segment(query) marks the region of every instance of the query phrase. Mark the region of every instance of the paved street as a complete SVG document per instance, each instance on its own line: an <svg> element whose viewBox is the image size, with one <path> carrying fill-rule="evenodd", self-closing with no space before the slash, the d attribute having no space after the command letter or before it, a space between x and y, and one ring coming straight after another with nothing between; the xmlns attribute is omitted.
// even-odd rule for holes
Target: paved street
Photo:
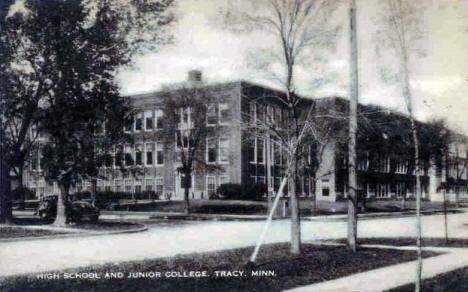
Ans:
<svg viewBox="0 0 468 292"><path fill-rule="evenodd" d="M171 226L167 224L150 224L148 231L140 233L74 238L63 238L59 239L1 243L0 250L0 276L37 272L96 264L161 257L197 252L203 252L249 246L254 245L259 235L264 222L260 221L240 222L192 222ZM358 237L378 237L415 236L415 217L404 218L390 218L368 219L360 221L358 228ZM346 236L346 222L328 221L303 221L302 229L303 239L308 240L342 238ZM444 237L444 226L443 215L432 215L423 217L423 233L425 237ZM460 238L464 237L468 238L468 226L464 225L468 223L468 213L449 215L449 227L450 237ZM272 222L270 230L266 238L266 242L280 242L289 240L289 221L285 220Z"/></svg>

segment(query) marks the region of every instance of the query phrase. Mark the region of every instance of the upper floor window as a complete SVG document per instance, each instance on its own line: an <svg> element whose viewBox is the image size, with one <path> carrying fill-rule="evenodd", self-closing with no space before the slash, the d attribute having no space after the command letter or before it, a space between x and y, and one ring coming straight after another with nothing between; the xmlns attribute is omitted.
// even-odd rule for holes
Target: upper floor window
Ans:
<svg viewBox="0 0 468 292"><path fill-rule="evenodd" d="M145 111L145 130L147 131L151 131L153 128L153 118L152 111Z"/></svg>
<svg viewBox="0 0 468 292"><path fill-rule="evenodd" d="M163 145L161 143L157 143L156 146L156 164L159 165L163 165L164 163L164 154Z"/></svg>
<svg viewBox="0 0 468 292"><path fill-rule="evenodd" d="M217 161L217 144L215 140L216 139L207 139L207 162L210 163L216 163Z"/></svg>
<svg viewBox="0 0 468 292"><path fill-rule="evenodd" d="M265 159L265 153L264 148L265 150L264 144L264 140L262 139L257 139L257 163L263 164Z"/></svg>
<svg viewBox="0 0 468 292"><path fill-rule="evenodd" d="M229 145L229 140L226 138L228 137L221 137L220 140L219 147L219 151L220 153L219 158L220 162L226 162L228 161Z"/></svg>
<svg viewBox="0 0 468 292"><path fill-rule="evenodd" d="M154 165L153 164L153 144L149 143L148 142L145 146L146 158L145 164L148 166Z"/></svg>
<svg viewBox="0 0 468 292"><path fill-rule="evenodd" d="M223 104L219 104L219 109L220 123L227 123L229 119L229 105L225 103L221 103Z"/></svg>
<svg viewBox="0 0 468 292"><path fill-rule="evenodd" d="M216 105L214 104L210 104L209 106L208 104L206 116L208 126L209 125L213 125L217 124L217 114Z"/></svg>
<svg viewBox="0 0 468 292"><path fill-rule="evenodd" d="M164 128L163 117L163 111L158 109L159 110L155 110L156 127L158 129L162 129Z"/></svg>
<svg viewBox="0 0 468 292"><path fill-rule="evenodd" d="M141 150L142 146L139 144L138 143L135 147L135 161L136 165L137 165L141 166L142 164L142 148Z"/></svg>
<svg viewBox="0 0 468 292"><path fill-rule="evenodd" d="M137 114L135 121L135 131L141 131L142 127L142 116L141 114Z"/></svg>

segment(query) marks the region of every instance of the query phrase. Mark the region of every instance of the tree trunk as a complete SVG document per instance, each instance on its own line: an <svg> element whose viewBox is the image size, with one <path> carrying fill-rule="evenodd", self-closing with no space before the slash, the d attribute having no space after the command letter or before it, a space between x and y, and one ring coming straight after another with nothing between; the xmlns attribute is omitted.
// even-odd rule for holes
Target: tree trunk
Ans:
<svg viewBox="0 0 468 292"><path fill-rule="evenodd" d="M0 223L11 223L12 221L11 194L10 190L9 173L9 168L8 164L6 160L4 149L4 135L3 130L0 125Z"/></svg>
<svg viewBox="0 0 468 292"><path fill-rule="evenodd" d="M189 194L190 183L191 177L191 173L186 173L188 172L184 173L184 196L185 204L184 213L186 214L190 214Z"/></svg>
<svg viewBox="0 0 468 292"><path fill-rule="evenodd" d="M291 171L292 175L290 175L288 182L288 191L290 198L291 223L291 241L290 252L293 254L300 254L301 250L301 240L300 219L299 204L296 192L297 165L297 161L295 156L291 157L292 161L292 167Z"/></svg>
<svg viewBox="0 0 468 292"><path fill-rule="evenodd" d="M411 129L413 138L415 154L416 174L416 206L417 220L416 224L417 230L417 254L418 258L417 265L417 270L415 284L415 291L417 292L421 291L422 262L422 250L421 246L422 240L421 212L421 187L420 182L419 151L419 142L417 136L417 131L414 119L412 117L412 111L410 111ZM409 99L409 105L411 102ZM410 110L411 108L410 104L409 106Z"/></svg>
<svg viewBox="0 0 468 292"><path fill-rule="evenodd" d="M312 214L316 216L317 215L318 215L317 201L316 188L317 182L315 177L313 177L313 184L312 197L313 195L312 202Z"/></svg>
<svg viewBox="0 0 468 292"><path fill-rule="evenodd" d="M266 157L267 187L268 208L268 210L267 214L269 214L271 210L272 206L272 202L273 184L271 173L272 162L271 155L271 141L269 135L267 135L266 144L266 153L267 153Z"/></svg>
<svg viewBox="0 0 468 292"><path fill-rule="evenodd" d="M357 243L357 196L356 155L357 116L358 92L358 55L357 38L356 15L356 0L351 0L349 13L350 23L350 84L349 88L350 94L349 130L348 153L348 217L347 238L348 248L355 252Z"/></svg>
<svg viewBox="0 0 468 292"><path fill-rule="evenodd" d="M91 182L91 202L93 207L97 206L96 205L96 201L97 185L97 179L92 179Z"/></svg>
<svg viewBox="0 0 468 292"><path fill-rule="evenodd" d="M58 195L57 202L57 212L55 220L53 224L56 226L62 227L66 227L67 222L66 213L66 206L65 206L68 195L68 193L69 187L62 184L59 184L60 190L60 194Z"/></svg>
<svg viewBox="0 0 468 292"><path fill-rule="evenodd" d="M20 163L19 167L18 165L18 175L17 180L18 178L19 197L19 201L18 208L20 210L24 210L25 206L25 190L23 184L23 171L24 167L23 163Z"/></svg>
<svg viewBox="0 0 468 292"><path fill-rule="evenodd" d="M443 200L444 218L445 236L445 242L448 243L448 232L447 215L447 207L446 190L444 186L443 191Z"/></svg>
<svg viewBox="0 0 468 292"><path fill-rule="evenodd" d="M403 79L403 84L404 96L406 100L407 108L410 120L410 124L414 150L414 159L415 169L416 189L415 187L416 195L416 225L417 237L416 241L417 247L417 255L418 257L415 284L415 291L417 292L421 291L422 262L421 254L422 254L421 246L422 238L421 215L421 195L420 172L419 142L416 124L413 113L412 102L409 79L408 60L406 48L403 44L402 49L401 64Z"/></svg>

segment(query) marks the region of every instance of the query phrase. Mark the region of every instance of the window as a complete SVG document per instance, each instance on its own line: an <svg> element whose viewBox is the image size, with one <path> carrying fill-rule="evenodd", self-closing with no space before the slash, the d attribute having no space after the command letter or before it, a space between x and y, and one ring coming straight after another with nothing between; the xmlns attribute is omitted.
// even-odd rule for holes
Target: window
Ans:
<svg viewBox="0 0 468 292"><path fill-rule="evenodd" d="M115 183L115 191L118 192L122 192L122 181L120 180L116 180Z"/></svg>
<svg viewBox="0 0 468 292"><path fill-rule="evenodd" d="M157 143L156 146L156 164L160 166L164 164L164 156L163 145L161 143Z"/></svg>
<svg viewBox="0 0 468 292"><path fill-rule="evenodd" d="M36 170L40 170L38 168L39 163L38 165L38 159L39 161L38 157L39 153L37 152L36 152L32 154L32 169L38 171Z"/></svg>
<svg viewBox="0 0 468 292"><path fill-rule="evenodd" d="M131 153L125 153L125 165L127 166L131 166L132 164L132 158Z"/></svg>
<svg viewBox="0 0 468 292"><path fill-rule="evenodd" d="M180 148L185 148L185 149L189 148L189 140L188 133L185 131L179 130L178 132L177 130L176 137L177 147Z"/></svg>
<svg viewBox="0 0 468 292"><path fill-rule="evenodd" d="M125 132L129 132L131 131L132 125L133 117L131 117L131 120L126 122L124 126L124 130Z"/></svg>
<svg viewBox="0 0 468 292"><path fill-rule="evenodd" d="M163 111L161 110L156 110L155 112L156 124L156 128L158 129L162 129L164 128L163 117Z"/></svg>
<svg viewBox="0 0 468 292"><path fill-rule="evenodd" d="M405 174L407 171L407 161L403 161L399 160L396 165L395 173L396 171L396 173Z"/></svg>
<svg viewBox="0 0 468 292"><path fill-rule="evenodd" d="M272 155L272 160L274 165L280 165L281 163L281 156L280 145L274 142L271 143Z"/></svg>
<svg viewBox="0 0 468 292"><path fill-rule="evenodd" d="M137 165L141 166L142 164L142 151L140 143L139 145L138 143L135 147L135 159L136 165Z"/></svg>
<svg viewBox="0 0 468 292"><path fill-rule="evenodd" d="M248 150L249 156L249 160L251 163L255 163L256 159L255 161L255 139L251 140L250 140L248 144L250 145L248 145L249 147L249 152Z"/></svg>
<svg viewBox="0 0 468 292"><path fill-rule="evenodd" d="M207 114L207 124L209 125L213 125L217 124L217 114L216 105L214 104L209 104L207 110L206 116Z"/></svg>
<svg viewBox="0 0 468 292"><path fill-rule="evenodd" d="M146 185L145 190L149 192L153 191L153 181L151 179L147 179L146 181Z"/></svg>
<svg viewBox="0 0 468 292"><path fill-rule="evenodd" d="M131 193L132 191L132 185L130 180L126 180L125 185L125 190L127 193Z"/></svg>
<svg viewBox="0 0 468 292"><path fill-rule="evenodd" d="M135 193L141 193L142 191L142 189L141 182L137 182L140 183L140 184L135 185Z"/></svg>
<svg viewBox="0 0 468 292"><path fill-rule="evenodd" d="M113 164L113 156L109 155L106 155L105 158L105 166L107 167L111 167Z"/></svg>
<svg viewBox="0 0 468 292"><path fill-rule="evenodd" d="M263 164L264 162L264 140L262 139L257 139L257 163Z"/></svg>
<svg viewBox="0 0 468 292"><path fill-rule="evenodd" d="M153 164L153 144L149 143L148 142L145 146L146 156L146 160L145 164L148 166L154 165Z"/></svg>
<svg viewBox="0 0 468 292"><path fill-rule="evenodd" d="M162 177L161 177L156 178L155 186L156 184L155 190L156 194L160 197L163 195L164 183L164 179Z"/></svg>
<svg viewBox="0 0 468 292"><path fill-rule="evenodd" d="M264 115L265 107L263 105L259 104L257 104L256 109L256 120L259 121L264 121Z"/></svg>
<svg viewBox="0 0 468 292"><path fill-rule="evenodd" d="M151 131L153 128L153 122L152 111L146 111L145 114L145 130L147 131Z"/></svg>
<svg viewBox="0 0 468 292"><path fill-rule="evenodd" d="M43 156L41 151L38 151L37 156L38 154L37 158L38 156L37 160L38 159L37 165L38 167L38 171L44 170L44 161Z"/></svg>
<svg viewBox="0 0 468 292"><path fill-rule="evenodd" d="M116 147L116 152L115 156L114 165L116 167L121 167L122 165L123 159L124 161L123 147L124 146L120 145Z"/></svg>
<svg viewBox="0 0 468 292"><path fill-rule="evenodd" d="M224 124L228 122L229 118L229 105L224 103L223 104L219 104L219 110L220 122Z"/></svg>
<svg viewBox="0 0 468 292"><path fill-rule="evenodd" d="M189 123L190 119L190 108L186 108L182 109L182 121L180 122L187 124Z"/></svg>
<svg viewBox="0 0 468 292"><path fill-rule="evenodd" d="M278 191L281 184L281 179L283 178L279 177L275 177L274 180L274 191L276 192Z"/></svg>
<svg viewBox="0 0 468 292"><path fill-rule="evenodd" d="M136 131L140 131L142 128L142 116L143 115L139 114L136 116L135 123L135 129Z"/></svg>
<svg viewBox="0 0 468 292"><path fill-rule="evenodd" d="M207 190L208 196L215 194L216 194L216 181L214 176L207 176Z"/></svg>
<svg viewBox="0 0 468 292"><path fill-rule="evenodd" d="M228 162L229 141L226 137L221 137L223 138L220 138L220 148L220 162Z"/></svg>
<svg viewBox="0 0 468 292"><path fill-rule="evenodd" d="M253 102L252 102L249 107L249 114L250 120L251 122L255 122L256 120L256 113L257 109L256 111L257 105Z"/></svg>
<svg viewBox="0 0 468 292"><path fill-rule="evenodd" d="M207 139L207 162L210 163L215 163L217 160L217 144L215 140L213 139Z"/></svg>

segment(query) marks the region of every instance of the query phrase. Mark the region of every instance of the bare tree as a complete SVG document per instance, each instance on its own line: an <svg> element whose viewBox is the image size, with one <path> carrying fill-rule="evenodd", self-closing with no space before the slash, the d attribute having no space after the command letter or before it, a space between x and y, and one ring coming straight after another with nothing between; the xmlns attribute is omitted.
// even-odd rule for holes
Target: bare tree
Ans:
<svg viewBox="0 0 468 292"><path fill-rule="evenodd" d="M221 169L219 162L222 160L228 161L227 153L221 153L217 150L222 149L219 144L227 141L223 134L223 129L222 124L224 119L228 119L228 111L219 108L220 100L212 88L195 86L191 87L187 86L172 90L163 98L163 114L166 119L164 130L159 134L167 147L173 147L175 143L175 159L179 164L177 171L182 174L184 190L185 209L185 213L190 213L189 195L189 191L191 187L191 175L207 172L213 172Z"/></svg>
<svg viewBox="0 0 468 292"><path fill-rule="evenodd" d="M416 198L416 208L417 218L416 222L417 232L417 240L418 260L416 277L415 282L415 291L420 291L421 287L422 262L421 255L421 241L422 237L421 228L421 181L420 148L418 137L418 132L414 114L413 98L410 83L411 74L410 69L410 54L416 51L414 45L423 34L421 30L421 12L423 8L419 2L402 0L386 0L386 6L387 15L384 18L386 24L385 28L393 49L395 50L399 58L400 76L399 81L403 89L403 95L409 117L414 149L415 180Z"/></svg>
<svg viewBox="0 0 468 292"><path fill-rule="evenodd" d="M308 0L304 1L294 0L266 0L253 3L259 9L253 9L248 13L236 13L231 10L224 15L225 27L233 30L243 26L241 30L245 31L245 26L251 29L258 29L268 32L277 42L276 48L279 50L269 50L267 61L264 66L270 78L284 89L286 95L279 100L286 107L288 114L288 121L284 129L287 133L288 141L288 147L301 147L299 136L305 124L303 119L307 114L302 114L299 105L302 98L296 94L296 88L294 83L296 67L300 60L304 60L304 52L313 45L320 47L333 42L335 30L325 30L324 25L333 10L337 1L319 0ZM291 169L288 185L288 192L290 196L291 220L291 253L296 254L300 253L301 241L299 205L295 187L298 180L299 149L286 149L288 165ZM278 64L282 67L281 71L269 70L273 64Z"/></svg>
<svg viewBox="0 0 468 292"><path fill-rule="evenodd" d="M350 99L349 122L348 158L348 218L347 239L348 247L354 252L356 252L357 238L357 181L356 166L357 156L356 151L357 127L358 88L359 86L358 77L358 55L357 34L356 11L356 0L351 0L349 11L350 31L350 83L349 87Z"/></svg>

